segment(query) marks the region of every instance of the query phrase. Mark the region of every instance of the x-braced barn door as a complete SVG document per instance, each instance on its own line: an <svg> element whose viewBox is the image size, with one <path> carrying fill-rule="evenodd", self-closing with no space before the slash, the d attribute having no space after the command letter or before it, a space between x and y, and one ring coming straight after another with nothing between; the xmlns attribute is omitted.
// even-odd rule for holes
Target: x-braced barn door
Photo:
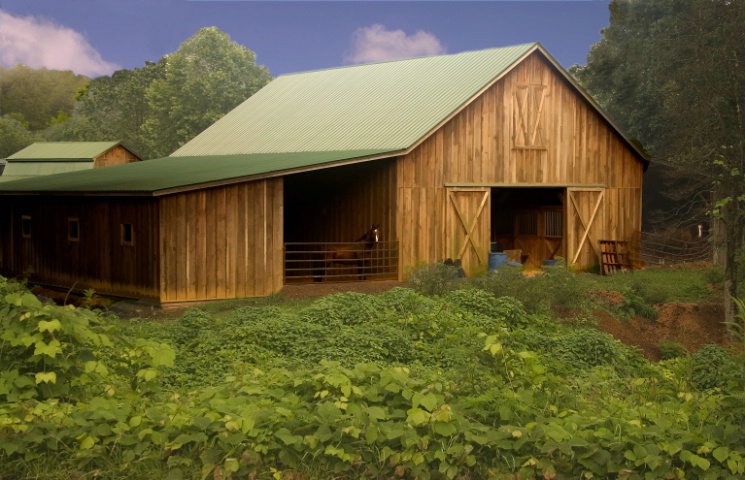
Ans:
<svg viewBox="0 0 745 480"><path fill-rule="evenodd" d="M446 242L450 258L462 260L463 267L468 274L472 273L481 268L485 268L488 262L487 255L489 243L490 195L490 188L447 188L447 234Z"/></svg>
<svg viewBox="0 0 745 480"><path fill-rule="evenodd" d="M605 213L605 188L567 188L567 261L571 264L577 264L583 269L600 263L599 240L601 240L606 222Z"/></svg>

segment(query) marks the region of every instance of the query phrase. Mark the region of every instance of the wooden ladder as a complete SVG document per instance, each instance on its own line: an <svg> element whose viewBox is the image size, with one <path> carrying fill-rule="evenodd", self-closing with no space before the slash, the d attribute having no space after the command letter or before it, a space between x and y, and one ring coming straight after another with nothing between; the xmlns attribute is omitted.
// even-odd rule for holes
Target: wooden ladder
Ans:
<svg viewBox="0 0 745 480"><path fill-rule="evenodd" d="M629 254L628 242L624 241L603 240L599 241L601 253L601 274L608 275L619 272L632 271L632 267Z"/></svg>

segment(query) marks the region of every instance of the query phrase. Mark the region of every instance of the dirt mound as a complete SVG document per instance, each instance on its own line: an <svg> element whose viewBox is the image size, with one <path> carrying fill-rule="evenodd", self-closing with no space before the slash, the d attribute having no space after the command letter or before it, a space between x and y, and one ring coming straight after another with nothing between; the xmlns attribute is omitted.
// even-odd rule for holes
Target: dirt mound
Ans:
<svg viewBox="0 0 745 480"><path fill-rule="evenodd" d="M655 307L659 314L658 318L654 320L638 317L625 321L615 319L609 313L602 311L595 312L599 329L610 334L623 343L639 347L650 360L656 361L660 359L659 343L664 340L679 342L692 354L705 344L727 345L728 341L727 329L723 322L724 318L723 304L707 304L669 303Z"/></svg>

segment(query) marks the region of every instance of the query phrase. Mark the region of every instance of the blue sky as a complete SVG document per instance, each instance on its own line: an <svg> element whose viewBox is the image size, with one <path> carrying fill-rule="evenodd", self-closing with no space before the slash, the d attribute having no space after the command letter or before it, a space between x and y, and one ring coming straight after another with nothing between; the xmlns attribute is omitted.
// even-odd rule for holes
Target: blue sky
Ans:
<svg viewBox="0 0 745 480"><path fill-rule="evenodd" d="M175 50L201 27L216 26L230 35L232 40L253 50L257 55L257 63L268 67L272 75L408 57L483 49L539 41L565 67L584 63L591 46L601 39L601 30L608 25L610 0L546 1L490 1L468 2L443 1L383 2L347 1L275 1L271 2L207 0L0 0L0 64L7 67L20 62L35 68L66 69L90 76L109 75L116 69L140 67L147 61L156 61Z"/></svg>

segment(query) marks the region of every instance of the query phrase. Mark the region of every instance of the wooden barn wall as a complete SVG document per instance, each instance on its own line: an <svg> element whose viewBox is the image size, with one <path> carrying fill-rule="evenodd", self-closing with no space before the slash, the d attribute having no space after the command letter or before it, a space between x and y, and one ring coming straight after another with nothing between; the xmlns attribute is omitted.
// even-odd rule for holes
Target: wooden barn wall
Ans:
<svg viewBox="0 0 745 480"><path fill-rule="evenodd" d="M32 270L31 280L39 283L81 290L91 288L101 293L137 298L157 299L159 282L157 265L158 243L158 207L153 199L134 198L6 196L0 199L3 208L0 217L0 269L5 275L21 275ZM134 238L133 245L121 245L122 224L132 224ZM68 218L78 218L79 241L71 241L68 237ZM31 216L31 238L23 238L21 230L22 216Z"/></svg>
<svg viewBox="0 0 745 480"><path fill-rule="evenodd" d="M608 239L625 240L641 229L641 190L643 165L615 132L596 112L537 52L526 59L440 128L408 155L400 158L397 175L399 213L397 226L401 248L402 275L417 263L439 261L447 257L446 225L448 214L445 183L461 186L493 184L564 186L573 185L604 185L607 199L603 213L606 223L598 235ZM541 129L545 139L544 149L514 148L512 138L513 94L518 85L545 85ZM488 245L488 239L480 239L481 245Z"/></svg>
<svg viewBox="0 0 745 480"><path fill-rule="evenodd" d="M170 302L266 296L282 289L283 268L283 181L279 178L174 194L160 198L161 302Z"/></svg>
<svg viewBox="0 0 745 480"><path fill-rule="evenodd" d="M111 149L94 159L94 168L124 164L139 161L139 158L125 148L120 145Z"/></svg>
<svg viewBox="0 0 745 480"><path fill-rule="evenodd" d="M381 229L381 241L396 241L395 205L396 199L396 159L381 160L293 175L286 178L285 207L285 242L343 242L354 241L370 229L372 224L378 224Z"/></svg>

